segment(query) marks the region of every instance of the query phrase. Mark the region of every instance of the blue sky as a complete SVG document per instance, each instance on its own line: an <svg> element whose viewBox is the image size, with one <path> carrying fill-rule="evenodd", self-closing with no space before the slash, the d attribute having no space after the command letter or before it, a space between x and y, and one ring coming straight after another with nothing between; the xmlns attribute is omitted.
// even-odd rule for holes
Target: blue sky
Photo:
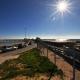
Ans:
<svg viewBox="0 0 80 80"><path fill-rule="evenodd" d="M73 13L69 14L64 14L63 18L61 18L61 16L57 14L56 13L53 17L53 19L50 17L53 12L55 12L52 6L48 6L51 4L55 4L55 1L57 0L0 0L0 38L24 38L25 30L26 27L26 33L27 37L32 38L32 37L36 37L38 36L42 38L80 38L80 0L70 0L70 2L72 2L71 8L71 12Z"/></svg>

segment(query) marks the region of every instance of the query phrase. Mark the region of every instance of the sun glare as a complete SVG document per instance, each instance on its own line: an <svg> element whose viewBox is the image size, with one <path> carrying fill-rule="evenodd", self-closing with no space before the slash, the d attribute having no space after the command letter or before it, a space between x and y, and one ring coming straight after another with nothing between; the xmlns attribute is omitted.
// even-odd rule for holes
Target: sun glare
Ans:
<svg viewBox="0 0 80 80"><path fill-rule="evenodd" d="M58 9L61 13L66 11L68 9L68 5L67 2L63 1L62 1L58 3L57 6L57 11Z"/></svg>
<svg viewBox="0 0 80 80"><path fill-rule="evenodd" d="M73 3L69 2L69 0L59 0L57 1L52 5L54 9L54 12L52 13L56 13L62 15L62 16L66 13L71 13L71 10L72 4Z"/></svg>
<svg viewBox="0 0 80 80"><path fill-rule="evenodd" d="M67 41L67 39L56 39L56 42L63 42Z"/></svg>

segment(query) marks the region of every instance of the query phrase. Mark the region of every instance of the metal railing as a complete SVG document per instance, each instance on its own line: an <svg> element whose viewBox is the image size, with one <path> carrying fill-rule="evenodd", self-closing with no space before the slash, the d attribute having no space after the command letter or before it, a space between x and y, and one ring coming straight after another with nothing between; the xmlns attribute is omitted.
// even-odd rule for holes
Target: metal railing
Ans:
<svg viewBox="0 0 80 80"><path fill-rule="evenodd" d="M36 40L37 44L37 48L39 45L45 46L44 47L49 49L50 50L56 54L54 55L57 55L61 57L73 67L73 79L71 80L76 80L75 75L75 71L76 69L80 71L80 52L77 52L76 49L75 49L72 47L65 48L67 47L63 48L63 50L60 48L53 45L51 45L47 43L46 42L41 40L42 39L37 38Z"/></svg>

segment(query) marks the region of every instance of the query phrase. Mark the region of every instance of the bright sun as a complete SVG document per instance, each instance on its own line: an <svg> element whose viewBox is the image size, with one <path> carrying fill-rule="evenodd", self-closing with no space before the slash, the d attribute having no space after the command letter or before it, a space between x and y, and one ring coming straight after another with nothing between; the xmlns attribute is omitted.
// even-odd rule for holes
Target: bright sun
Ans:
<svg viewBox="0 0 80 80"><path fill-rule="evenodd" d="M68 5L67 2L63 1L62 1L57 4L57 8L61 13L66 11L68 9Z"/></svg>
<svg viewBox="0 0 80 80"><path fill-rule="evenodd" d="M55 14L56 13L63 15L65 13L71 13L71 5L73 4L68 1L70 0L60 0L58 1L53 5L55 10Z"/></svg>

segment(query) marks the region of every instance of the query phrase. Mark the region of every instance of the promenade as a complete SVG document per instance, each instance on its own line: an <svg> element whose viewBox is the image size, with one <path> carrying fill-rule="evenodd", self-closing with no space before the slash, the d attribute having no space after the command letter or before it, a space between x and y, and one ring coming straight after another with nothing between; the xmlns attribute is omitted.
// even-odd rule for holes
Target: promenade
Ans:
<svg viewBox="0 0 80 80"><path fill-rule="evenodd" d="M0 56L0 64L7 60L11 59L15 59L15 58L19 57L20 53L24 52L36 47L36 44L31 44L33 45L30 45L26 47L21 49L17 49L17 50L4 53L1 53Z"/></svg>

